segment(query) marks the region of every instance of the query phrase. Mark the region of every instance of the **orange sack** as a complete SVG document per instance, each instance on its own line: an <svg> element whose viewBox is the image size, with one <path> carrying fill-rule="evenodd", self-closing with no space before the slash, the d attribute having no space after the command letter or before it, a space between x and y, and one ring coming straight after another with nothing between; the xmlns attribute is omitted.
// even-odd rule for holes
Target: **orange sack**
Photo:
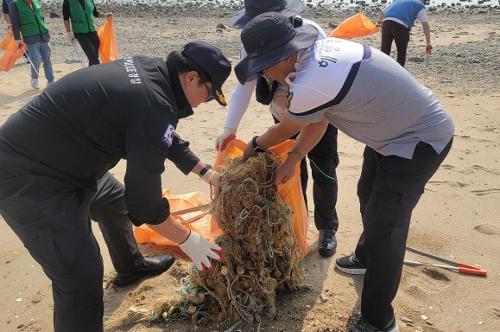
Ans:
<svg viewBox="0 0 500 332"><path fill-rule="evenodd" d="M301 253L307 254L309 248L306 237L308 226L308 220L307 211L302 194L300 179L300 170L297 166L294 176L285 184L278 187L278 194L288 205L293 213L293 227ZM209 195L202 193L197 192L189 194L175 195L165 194L170 204L170 210L173 212L210 203L210 199ZM218 227L215 218L209 214L185 226L200 233L208 239L212 241L223 232ZM176 247L177 244L163 237L146 225L143 225L134 229L135 238L139 244L152 243L159 245L172 246ZM230 159L242 156L246 144L242 140L234 139L226 145L224 150L218 153L214 168L219 171L224 165L224 161ZM270 149L273 152L279 154L281 160L284 160L294 144L294 141L289 140ZM174 217L180 222L191 219L201 212L193 212L188 214Z"/></svg>
<svg viewBox="0 0 500 332"><path fill-rule="evenodd" d="M24 44L20 49L17 45L13 36L11 28L9 29L6 36L0 45L3 50L4 48L4 52L0 58L0 71L9 71L26 50L26 46Z"/></svg>
<svg viewBox="0 0 500 332"><path fill-rule="evenodd" d="M348 18L339 24L329 35L331 37L335 37L339 38L348 39L366 36L373 34L381 30L373 24L368 17L366 17L362 12Z"/></svg>
<svg viewBox="0 0 500 332"><path fill-rule="evenodd" d="M6 50L7 49L7 45L11 42L9 41L15 38L13 38L12 28L9 27L6 34L4 38L0 44L0 49Z"/></svg>
<svg viewBox="0 0 500 332"><path fill-rule="evenodd" d="M210 198L208 194L199 192L177 195L168 194L168 190L163 194L169 200L170 209L172 212L179 211L210 203ZM177 247L178 244L164 237L146 225L142 225L142 226L134 228L134 233L137 243L143 244L148 243L152 243L157 245ZM214 233L211 233L211 215L207 214L194 222L184 225L189 228L201 234L206 238L213 241L218 234ZM179 216L173 216L177 221L182 222L190 219L200 214L200 212L192 212Z"/></svg>
<svg viewBox="0 0 500 332"><path fill-rule="evenodd" d="M278 187L278 194L293 212L293 218L292 222L299 249L304 255L308 253L309 247L307 241L308 217L307 210L302 193L300 178L300 167L297 166L293 177L286 183ZM214 167L218 171L224 166L224 160L231 159L242 156L246 143L238 139L232 139L226 146L224 150L219 152ZM269 150L279 155L281 162L285 160L289 151L293 148L295 141L289 140L271 148ZM217 232L218 228L214 218L212 221L212 231Z"/></svg>
<svg viewBox="0 0 500 332"><path fill-rule="evenodd" d="M99 38L100 43L99 50L99 55L102 63L105 63L116 60L120 58L115 32L114 31L113 20L112 16L108 16L106 23L99 28L97 33Z"/></svg>

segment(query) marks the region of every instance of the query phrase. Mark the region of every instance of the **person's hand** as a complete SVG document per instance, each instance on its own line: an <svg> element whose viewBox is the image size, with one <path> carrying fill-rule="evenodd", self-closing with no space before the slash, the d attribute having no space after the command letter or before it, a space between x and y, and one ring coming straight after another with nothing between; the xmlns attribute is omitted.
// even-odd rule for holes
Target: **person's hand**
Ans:
<svg viewBox="0 0 500 332"><path fill-rule="evenodd" d="M68 31L66 32L67 40L71 43L73 43L75 39L74 35L72 31Z"/></svg>
<svg viewBox="0 0 500 332"><path fill-rule="evenodd" d="M20 48L24 45L23 44L22 40L15 40L15 42L18 48Z"/></svg>
<svg viewBox="0 0 500 332"><path fill-rule="evenodd" d="M110 12L108 13L106 13L104 14L106 18L112 17L114 15Z"/></svg>
<svg viewBox="0 0 500 332"><path fill-rule="evenodd" d="M382 23L382 21L376 21L375 26L378 28L380 28Z"/></svg>
<svg viewBox="0 0 500 332"><path fill-rule="evenodd" d="M216 188L218 188L220 184L220 174L216 171L212 171L210 176L209 177L209 183Z"/></svg>
<svg viewBox="0 0 500 332"><path fill-rule="evenodd" d="M243 158L243 162L247 160L249 158L256 155L257 153L266 152L266 149L261 147L257 142L258 137L260 136L255 136L246 146L244 152Z"/></svg>
<svg viewBox="0 0 500 332"><path fill-rule="evenodd" d="M228 142L235 138L235 135L237 131L237 129L226 127L225 126L223 130L216 139L215 143L215 147L217 151L219 151L223 150Z"/></svg>
<svg viewBox="0 0 500 332"><path fill-rule="evenodd" d="M277 186L285 183L292 178L297 164L302 159L300 153L296 151L290 151L287 158L283 164L279 166L276 172L275 179L275 185Z"/></svg>
<svg viewBox="0 0 500 332"><path fill-rule="evenodd" d="M191 230L189 235L187 239L183 242L178 245L184 253L190 257L194 264L200 271L204 271L205 269L212 270L215 268L210 261L210 258L220 262L222 259L219 255L223 250L217 245L208 241L198 233Z"/></svg>
<svg viewBox="0 0 500 332"><path fill-rule="evenodd" d="M219 185L220 174L217 172L211 169L209 169L201 178L207 183L217 188Z"/></svg>
<svg viewBox="0 0 500 332"><path fill-rule="evenodd" d="M432 49L433 49L431 44L427 44L425 50L426 54L432 54Z"/></svg>
<svg viewBox="0 0 500 332"><path fill-rule="evenodd" d="M255 156L257 153L253 148L251 140L245 147L243 157L243 161L245 161L251 157Z"/></svg>

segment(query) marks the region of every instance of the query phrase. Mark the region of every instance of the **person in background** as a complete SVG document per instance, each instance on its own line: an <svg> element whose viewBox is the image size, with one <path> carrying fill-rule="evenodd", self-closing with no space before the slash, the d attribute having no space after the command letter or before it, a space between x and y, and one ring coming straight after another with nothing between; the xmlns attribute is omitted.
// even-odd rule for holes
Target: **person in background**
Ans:
<svg viewBox="0 0 500 332"><path fill-rule="evenodd" d="M7 25L7 29L11 28L10 18L9 13L9 7L13 0L2 0L2 11L4 19ZM30 64L29 57L27 49L25 53L23 53L23 57L25 58L26 64Z"/></svg>
<svg viewBox="0 0 500 332"><path fill-rule="evenodd" d="M397 50L397 62L404 67L411 28L412 28L417 17L421 23L426 41L425 51L427 55L432 53L432 48L430 34L430 27L428 21L427 11L423 2L419 0L395 0L394 2L381 11L377 20L377 25L381 26L382 41L381 42L381 51L390 56L391 46L394 39Z"/></svg>
<svg viewBox="0 0 500 332"><path fill-rule="evenodd" d="M334 254L337 246L336 235L339 225L336 207L338 187L336 171L339 161L337 150L337 130L333 125L329 125L327 130L321 140L307 155L310 163L313 182L314 218L315 225L319 232L318 247L318 253L325 258ZM256 75L256 79L243 84L237 83L232 95L224 127L216 141L216 150L222 150L227 142L234 138L241 120L247 109L254 90L258 102L269 107L275 122L280 122L286 115L286 100L287 88L275 81L266 79L263 75ZM312 26L317 32L317 39L326 39L326 34L316 22L298 16L305 8L301 0L244 0L245 9L231 19L229 25L236 28L243 29L248 22L257 15L267 12L278 12L288 17L294 26ZM308 180L307 160L303 157L300 167L301 184L306 207L308 202L306 193ZM240 46L240 59L244 59L247 55L243 46ZM290 138L296 138L295 134Z"/></svg>
<svg viewBox="0 0 500 332"><path fill-rule="evenodd" d="M26 45L31 62L31 88L39 90L39 84L38 80L41 63L44 65L44 73L49 85L55 81L50 56L51 56L50 37L49 32L43 18L41 4L39 0L13 0L9 7L9 16L13 32L14 39L20 48L23 42Z"/></svg>
<svg viewBox="0 0 500 332"><path fill-rule="evenodd" d="M107 17L113 15L110 13L103 14L98 12L93 0L63 0L63 14L64 24L67 35L68 41L72 43L77 40L89 61L89 66L100 64L98 52L100 44L96 29L94 22L94 17Z"/></svg>
<svg viewBox="0 0 500 332"><path fill-rule="evenodd" d="M6 23L8 28L11 26L9 14L9 7L13 0L2 0L2 11L3 17Z"/></svg>

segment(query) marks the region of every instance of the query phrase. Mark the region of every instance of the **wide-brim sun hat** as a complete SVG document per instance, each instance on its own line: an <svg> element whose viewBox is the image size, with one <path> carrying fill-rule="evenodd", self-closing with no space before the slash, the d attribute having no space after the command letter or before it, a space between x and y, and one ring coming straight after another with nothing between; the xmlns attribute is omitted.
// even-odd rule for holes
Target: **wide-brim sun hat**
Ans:
<svg viewBox="0 0 500 332"><path fill-rule="evenodd" d="M230 19L228 25L234 28L242 29L255 17L266 12L277 12L287 17L295 16L301 13L305 8L305 7L301 0L245 0L244 3L245 9Z"/></svg>
<svg viewBox="0 0 500 332"><path fill-rule="evenodd" d="M286 59L300 50L308 48L314 44L318 37L318 30L311 25L304 25L300 27L294 28L287 16L274 12L268 12L257 16L251 20L243 30L241 34L241 39L247 54L235 67L235 72L237 77L241 84L253 79L255 75L268 68Z"/></svg>

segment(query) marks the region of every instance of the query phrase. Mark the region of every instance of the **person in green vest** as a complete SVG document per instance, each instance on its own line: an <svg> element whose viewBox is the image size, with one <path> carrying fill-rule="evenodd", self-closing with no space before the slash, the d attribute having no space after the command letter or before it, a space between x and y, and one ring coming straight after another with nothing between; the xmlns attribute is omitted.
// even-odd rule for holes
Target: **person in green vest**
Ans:
<svg viewBox="0 0 500 332"><path fill-rule="evenodd" d="M89 61L89 66L100 64L98 52L100 43L93 20L96 17L107 17L113 15L109 13L102 14L98 12L93 0L63 0L63 18L68 40L72 43L77 40Z"/></svg>
<svg viewBox="0 0 500 332"><path fill-rule="evenodd" d="M12 0L2 0L2 8L3 16L7 26L6 25L7 30L11 28L10 18L9 14L9 10L10 4L14 1ZM26 64L30 65L28 51L26 51L23 55L26 62Z"/></svg>
<svg viewBox="0 0 500 332"><path fill-rule="evenodd" d="M41 63L44 65L44 71L48 84L52 83L55 79L50 58L51 52L49 32L43 18L40 0L14 0L10 5L9 9L9 14L13 32L14 38L17 44L22 47L23 42L26 46L31 60L31 85L33 89L39 89L38 77Z"/></svg>

